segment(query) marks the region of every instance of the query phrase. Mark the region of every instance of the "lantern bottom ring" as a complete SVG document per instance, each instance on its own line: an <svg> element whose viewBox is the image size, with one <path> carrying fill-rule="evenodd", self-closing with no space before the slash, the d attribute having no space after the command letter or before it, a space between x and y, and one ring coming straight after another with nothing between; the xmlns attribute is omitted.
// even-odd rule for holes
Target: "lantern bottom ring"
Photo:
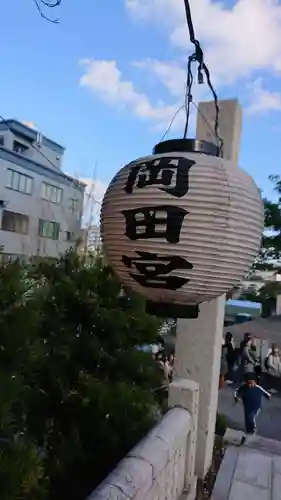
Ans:
<svg viewBox="0 0 281 500"><path fill-rule="evenodd" d="M168 318L184 318L197 319L199 312L199 305L186 305L169 303L159 302L155 302L147 299L146 304L146 312L153 315Z"/></svg>

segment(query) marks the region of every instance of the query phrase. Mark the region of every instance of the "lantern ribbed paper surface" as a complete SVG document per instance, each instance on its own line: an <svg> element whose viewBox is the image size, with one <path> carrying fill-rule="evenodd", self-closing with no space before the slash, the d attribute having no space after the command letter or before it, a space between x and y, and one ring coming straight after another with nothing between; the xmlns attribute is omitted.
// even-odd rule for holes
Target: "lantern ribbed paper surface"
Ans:
<svg viewBox="0 0 281 500"><path fill-rule="evenodd" d="M152 155L135 161L121 169L111 182L104 197L101 212L101 234L105 252L109 261L124 284L144 295L152 301L181 304L196 304L213 299L228 291L243 278L259 250L264 221L263 205L259 191L252 178L231 162L206 154L174 152L160 155Z"/></svg>

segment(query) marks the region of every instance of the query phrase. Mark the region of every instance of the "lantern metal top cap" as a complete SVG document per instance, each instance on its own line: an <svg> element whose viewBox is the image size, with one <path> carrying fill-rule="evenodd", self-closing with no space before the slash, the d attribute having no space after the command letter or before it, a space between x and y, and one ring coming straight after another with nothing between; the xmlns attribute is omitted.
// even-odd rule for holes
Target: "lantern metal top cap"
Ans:
<svg viewBox="0 0 281 500"><path fill-rule="evenodd" d="M154 146L153 150L153 154L159 154L177 152L199 153L213 156L220 157L219 147L212 143L206 141L195 139L173 139L171 140L163 141Z"/></svg>

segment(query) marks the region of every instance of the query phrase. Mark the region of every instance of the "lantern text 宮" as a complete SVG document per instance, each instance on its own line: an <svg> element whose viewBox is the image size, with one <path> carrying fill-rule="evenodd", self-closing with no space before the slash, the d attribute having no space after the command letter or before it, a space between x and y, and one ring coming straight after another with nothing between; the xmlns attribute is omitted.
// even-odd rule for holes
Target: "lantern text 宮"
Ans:
<svg viewBox="0 0 281 500"><path fill-rule="evenodd" d="M179 276L170 275L171 271L180 270L192 269L193 265L182 257L176 256L169 256L154 254L156 253L137 251L138 257L132 257L122 256L122 260L123 264L130 268L134 267L139 273L130 272L130 276L142 286L144 287L168 289L169 290L176 290L180 288L188 282L188 278L184 278Z"/></svg>
<svg viewBox="0 0 281 500"><path fill-rule="evenodd" d="M188 211L179 207L177 207L166 205L150 206L140 207L135 209L122 211L126 221L126 226L125 235L131 240L155 238L165 238L170 243L178 243L179 241L181 229L184 218L188 213Z"/></svg>
<svg viewBox="0 0 281 500"><path fill-rule="evenodd" d="M180 198L184 196L188 192L189 186L189 170L195 163L195 161L181 157L163 157L138 163L137 165L132 167L130 172L124 189L126 193L131 194L135 188L141 189L150 186L159 186L159 189L175 197Z"/></svg>

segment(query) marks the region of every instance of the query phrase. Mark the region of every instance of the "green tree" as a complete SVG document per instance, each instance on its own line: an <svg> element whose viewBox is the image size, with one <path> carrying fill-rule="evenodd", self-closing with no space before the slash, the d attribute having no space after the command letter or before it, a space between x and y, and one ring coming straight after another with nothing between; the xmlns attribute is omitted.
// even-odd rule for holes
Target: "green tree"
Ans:
<svg viewBox="0 0 281 500"><path fill-rule="evenodd" d="M157 339L159 320L145 314L145 301L139 296L122 292L121 284L110 268L104 264L100 256L96 257L91 265L85 266L77 255L72 252L56 262L41 262L27 269L29 289L24 291L22 303L32 318L22 327L24 319L19 323L14 316L14 330L18 335L11 350L19 351L19 361L6 374L6 379L17 370L17 376L21 383L17 394L10 396L9 418L17 418L11 433L15 436L20 432L29 449L30 457L35 444L35 457L43 468L43 474L38 466L32 494L23 496L23 481L18 481L21 485L19 498L35 500L39 499L39 484L44 484L45 498L49 500L58 500L65 497L71 500L84 500L114 466L151 427L159 415L157 389L162 383L161 376L150 355L137 349L138 345L151 343ZM20 336L23 328L27 340L23 342ZM5 500L13 500L17 495L6 496ZM10 267L12 279L18 282ZM20 404L14 400L20 393Z"/></svg>
<svg viewBox="0 0 281 500"><path fill-rule="evenodd" d="M256 267L263 269L272 269L272 260L281 260L281 181L280 176L272 175L269 178L273 184L274 190L277 195L276 201L271 201L264 197L265 217L265 231L263 237L261 252Z"/></svg>
<svg viewBox="0 0 281 500"><path fill-rule="evenodd" d="M258 302L262 304L262 316L267 317L271 315L275 311L276 307L276 296L281 294L281 282L267 282L263 287L256 291L246 291L240 296L240 300L246 300L254 302Z"/></svg>
<svg viewBox="0 0 281 500"><path fill-rule="evenodd" d="M5 266L0 267L0 399L0 500L6 500L32 498L38 488L43 492L42 471L42 464L34 442L25 433L25 423L21 403L24 392L24 378L34 354L36 341L33 337L34 330L38 327L39 321L38 311L34 303L29 300L29 290L30 286L27 280L24 266L18 261Z"/></svg>

